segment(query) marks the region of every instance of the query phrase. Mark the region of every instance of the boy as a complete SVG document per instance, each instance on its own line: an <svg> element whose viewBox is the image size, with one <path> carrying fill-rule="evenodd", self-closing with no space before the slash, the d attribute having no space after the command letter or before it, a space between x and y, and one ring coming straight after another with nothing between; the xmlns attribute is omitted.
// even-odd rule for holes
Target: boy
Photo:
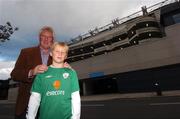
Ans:
<svg viewBox="0 0 180 119"><path fill-rule="evenodd" d="M35 117L37 113L38 108L40 105L40 110L39 119L80 119L80 101L79 88L78 79L75 71L71 69L67 68L63 68L64 62L64 61L67 57L69 47L64 43L62 42L56 42L52 45L50 54L52 57L52 65L49 66L47 71L41 74L38 74L35 79L32 86L31 93L28 106L27 119L35 119Z"/></svg>

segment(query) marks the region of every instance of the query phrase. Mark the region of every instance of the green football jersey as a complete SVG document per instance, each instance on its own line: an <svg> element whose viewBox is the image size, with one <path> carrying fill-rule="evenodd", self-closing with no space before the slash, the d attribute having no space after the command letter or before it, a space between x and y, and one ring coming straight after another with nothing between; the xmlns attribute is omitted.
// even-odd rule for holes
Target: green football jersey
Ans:
<svg viewBox="0 0 180 119"><path fill-rule="evenodd" d="M76 91L79 91L79 87L77 75L75 71L71 69L67 68L57 68L49 67L47 71L41 74L38 74L35 79L33 83L31 91L39 93L41 96L40 108L40 112L39 119L70 119L72 115L71 102L71 94Z"/></svg>

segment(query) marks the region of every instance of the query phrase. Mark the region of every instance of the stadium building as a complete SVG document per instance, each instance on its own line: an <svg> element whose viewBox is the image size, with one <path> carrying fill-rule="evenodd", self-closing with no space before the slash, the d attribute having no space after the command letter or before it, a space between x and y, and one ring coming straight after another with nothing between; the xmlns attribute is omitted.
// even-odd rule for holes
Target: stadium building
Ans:
<svg viewBox="0 0 180 119"><path fill-rule="evenodd" d="M91 30L87 33L73 39L68 43L70 47L69 56L67 60L73 68L77 71L81 90L81 95L90 95L108 93L122 93L156 91L159 96L161 92L167 90L180 90L180 18L180 0L166 0L161 2L147 8L143 6L141 11L120 19L119 18L112 20L112 22L102 27ZM9 82L10 79L5 82L1 80L0 85L0 99L6 99L15 100L17 95L18 83L14 82Z"/></svg>
<svg viewBox="0 0 180 119"><path fill-rule="evenodd" d="M149 91L172 90L180 89L180 30L180 4L179 0L166 0L163 2L159 3L147 8L143 6L141 11L139 11L129 16L119 19L112 20L112 23L106 25L102 27L91 30L87 33L81 36L76 37L69 42L70 47L69 56L67 60L73 68L77 71L80 81L81 94L84 95L100 94L105 93L116 93L139 92Z"/></svg>

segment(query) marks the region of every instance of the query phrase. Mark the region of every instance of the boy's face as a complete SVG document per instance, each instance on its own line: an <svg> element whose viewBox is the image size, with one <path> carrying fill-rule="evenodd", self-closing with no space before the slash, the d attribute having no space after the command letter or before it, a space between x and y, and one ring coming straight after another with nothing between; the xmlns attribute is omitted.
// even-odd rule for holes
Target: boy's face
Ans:
<svg viewBox="0 0 180 119"><path fill-rule="evenodd" d="M67 57L67 51L64 47L60 46L56 45L58 46L55 46L54 50L49 54L51 55L54 62L57 63L64 63L64 61Z"/></svg>

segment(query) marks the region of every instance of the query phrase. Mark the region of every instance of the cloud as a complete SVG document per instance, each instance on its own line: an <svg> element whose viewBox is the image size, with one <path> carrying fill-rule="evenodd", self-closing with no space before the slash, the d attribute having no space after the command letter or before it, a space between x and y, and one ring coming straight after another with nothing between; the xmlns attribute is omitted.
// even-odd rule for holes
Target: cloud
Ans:
<svg viewBox="0 0 180 119"><path fill-rule="evenodd" d="M125 17L133 13L141 10L141 6L145 5L148 7L158 2L156 1L158 0L0 0L0 25L5 24L8 20L15 27L19 27L19 30L14 33L11 37L11 40L4 43L0 43L0 79L6 79L10 77L10 73L13 67L21 49L26 47L30 47L38 44L38 36L39 30L42 26L47 25L51 26L54 28L57 40L61 40L64 41L69 40L78 36L87 33L91 28L91 30L97 27L101 27L105 25L110 23L112 19ZM160 2L165 0L159 0Z"/></svg>
<svg viewBox="0 0 180 119"><path fill-rule="evenodd" d="M10 73L14 67L15 62L13 60L12 62L2 61L4 62L0 61L0 80L8 80L6 79L10 78Z"/></svg>
<svg viewBox="0 0 180 119"><path fill-rule="evenodd" d="M108 23L113 19L119 17L124 17L128 15L141 9L140 7L145 4L149 5L156 0L140 0L142 1L136 0L33 0L29 1L25 0L16 0L12 1L6 0L2 0L1 7L1 11L2 21L10 20L20 27L20 31L23 32L22 36L27 36L32 34L35 35L42 26L47 25L53 26L57 33L58 34L64 35L69 38L87 31L97 26L99 27Z"/></svg>
<svg viewBox="0 0 180 119"><path fill-rule="evenodd" d="M97 27L101 27L105 25L110 23L113 19L117 18L121 18L129 15L133 13L141 10L141 6L145 5L149 6L157 3L157 0L0 0L0 24L4 24L8 21L12 23L12 25L20 29L11 36L11 40L7 42L2 44L0 48L0 53L1 51L0 58L5 57L2 59L11 60L16 60L20 49L38 44L38 36L39 30L42 26L47 25L51 26L54 28L57 40L67 41L78 36L86 33L90 30L94 29ZM158 2L163 1L161 0Z"/></svg>

